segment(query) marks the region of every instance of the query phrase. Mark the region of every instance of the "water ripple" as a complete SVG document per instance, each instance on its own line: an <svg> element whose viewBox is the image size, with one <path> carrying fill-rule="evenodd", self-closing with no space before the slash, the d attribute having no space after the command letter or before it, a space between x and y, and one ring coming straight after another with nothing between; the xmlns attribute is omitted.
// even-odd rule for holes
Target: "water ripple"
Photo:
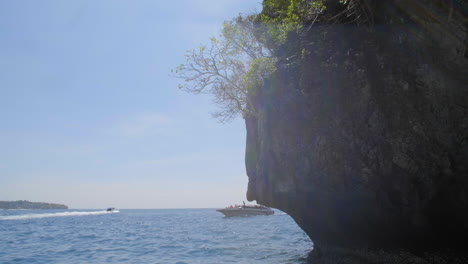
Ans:
<svg viewBox="0 0 468 264"><path fill-rule="evenodd" d="M116 215L103 211L2 211L0 217L0 249L0 263L139 263L191 263L288 263L297 264L305 262L312 245L310 240L288 215L284 214L269 216L226 218L212 209L186 209L182 210L124 210Z"/></svg>

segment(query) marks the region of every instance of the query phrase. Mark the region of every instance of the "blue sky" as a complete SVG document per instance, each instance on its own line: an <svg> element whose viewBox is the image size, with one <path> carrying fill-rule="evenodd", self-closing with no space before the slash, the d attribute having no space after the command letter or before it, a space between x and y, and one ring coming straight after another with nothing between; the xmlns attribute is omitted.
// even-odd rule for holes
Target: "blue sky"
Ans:
<svg viewBox="0 0 468 264"><path fill-rule="evenodd" d="M223 126L210 116L215 109L210 97L187 94L177 89L177 80L169 76L171 69L183 62L185 51L208 42L209 37L216 35L223 21L242 13L250 13L261 10L260 0L180 0L168 1L146 0L99 0L64 1L60 0L3 0L0 6L0 200L26 200L64 203L73 208L101 208L112 206L123 208L184 208L219 207L245 200L247 181L244 164L245 128L241 118Z"/></svg>

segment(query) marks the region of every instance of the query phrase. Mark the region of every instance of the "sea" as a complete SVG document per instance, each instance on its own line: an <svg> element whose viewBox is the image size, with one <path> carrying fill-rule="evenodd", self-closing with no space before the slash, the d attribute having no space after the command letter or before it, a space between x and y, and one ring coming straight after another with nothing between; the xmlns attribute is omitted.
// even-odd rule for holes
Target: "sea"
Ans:
<svg viewBox="0 0 468 264"><path fill-rule="evenodd" d="M25 263L29 264L42 263L162 263L166 264L219 263L263 263L267 264L278 263L305 264L313 245L307 235L301 230L290 216L277 210L273 216L225 217L214 209L166 209L132 210L128 209L110 213L103 210L0 210L0 263Z"/></svg>

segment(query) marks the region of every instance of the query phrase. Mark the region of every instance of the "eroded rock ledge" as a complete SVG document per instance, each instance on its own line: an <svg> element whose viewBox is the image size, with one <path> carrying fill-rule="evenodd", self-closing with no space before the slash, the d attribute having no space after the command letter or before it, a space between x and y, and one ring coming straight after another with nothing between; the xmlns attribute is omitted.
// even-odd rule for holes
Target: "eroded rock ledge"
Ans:
<svg viewBox="0 0 468 264"><path fill-rule="evenodd" d="M435 7L425 9L447 20L431 20L402 7L400 1L381 0L385 5L374 5L377 23L367 26L345 25L314 25L305 36L297 36L297 45L306 51L306 57L296 64L282 59L278 65L278 72L268 80L260 90L251 95L260 117L246 119L247 135L246 166L249 179L247 198L289 213L316 244L349 247L396 248L425 251L437 248L462 248L468 245L468 73L466 10L454 9L451 16L438 13ZM426 7L430 1L412 0L405 4L419 3ZM405 23L392 23L400 17L408 19Z"/></svg>

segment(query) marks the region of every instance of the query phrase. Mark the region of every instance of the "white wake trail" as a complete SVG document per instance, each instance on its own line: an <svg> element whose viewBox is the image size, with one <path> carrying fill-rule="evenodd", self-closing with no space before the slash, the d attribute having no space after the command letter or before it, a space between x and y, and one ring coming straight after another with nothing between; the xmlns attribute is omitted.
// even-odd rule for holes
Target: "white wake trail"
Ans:
<svg viewBox="0 0 468 264"><path fill-rule="evenodd" d="M112 212L104 211L91 211L81 212L77 211L71 212L51 213L37 214L12 215L4 216L0 216L0 220L21 220L36 219L54 217L78 216L97 215L119 213L118 209L113 211Z"/></svg>

